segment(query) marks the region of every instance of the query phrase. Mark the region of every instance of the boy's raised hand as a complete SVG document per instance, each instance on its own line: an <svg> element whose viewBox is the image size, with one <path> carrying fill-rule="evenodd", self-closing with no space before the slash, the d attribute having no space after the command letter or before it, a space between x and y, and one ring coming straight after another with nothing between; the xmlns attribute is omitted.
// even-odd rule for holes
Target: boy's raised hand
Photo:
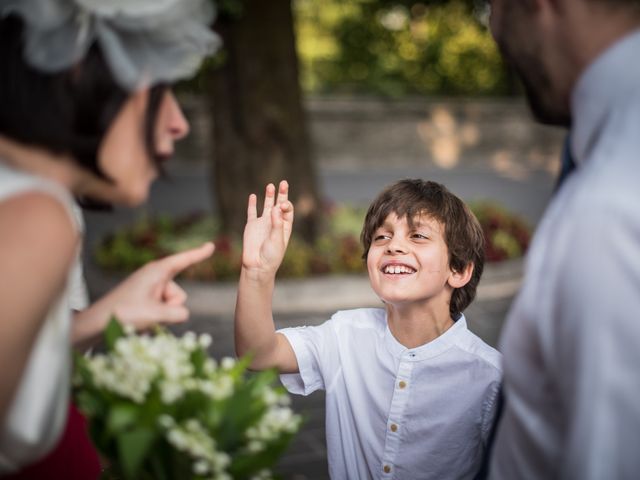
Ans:
<svg viewBox="0 0 640 480"><path fill-rule="evenodd" d="M249 195L247 214L247 223L244 229L242 263L243 268L256 273L275 274L282 261L291 235L294 215L293 205L288 199L288 183L284 180L280 182L276 199L276 190L273 184L267 184L263 209L261 216L257 216L257 198L255 194Z"/></svg>

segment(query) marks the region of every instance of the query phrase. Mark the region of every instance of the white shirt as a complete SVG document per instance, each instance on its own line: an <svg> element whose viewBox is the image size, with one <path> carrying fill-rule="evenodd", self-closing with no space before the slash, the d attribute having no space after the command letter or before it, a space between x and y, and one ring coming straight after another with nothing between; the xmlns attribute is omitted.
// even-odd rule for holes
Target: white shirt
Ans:
<svg viewBox="0 0 640 480"><path fill-rule="evenodd" d="M64 427L69 403L71 363L71 344L70 340L71 312L73 308L81 309L86 306L86 291L82 280L80 266L74 266L69 274L69 281L66 289L49 310L35 341L4 424L0 426L0 475L14 471L41 458L55 445ZM81 219L70 194L59 186L43 179L10 169L0 162L0 202L26 191L37 191L49 194L61 203L67 210L74 226L81 230Z"/></svg>
<svg viewBox="0 0 640 480"><path fill-rule="evenodd" d="M464 316L438 338L417 348L407 349L394 338L387 325L385 309L359 309L339 312L319 327L302 327L279 330L287 337L295 352L301 373L281 375L282 382L291 393L306 395L318 389L326 389L326 425L329 471L333 479L472 479L479 467L484 447L495 413L495 403L501 380L501 355L468 330Z"/></svg>
<svg viewBox="0 0 640 480"><path fill-rule="evenodd" d="M498 479L640 479L640 61L640 30L616 44L591 64L580 78L572 95L572 151L578 165L551 203L537 231L527 259L524 285L511 311L501 339L501 349L505 356L505 411L498 430L491 467L491 477Z"/></svg>

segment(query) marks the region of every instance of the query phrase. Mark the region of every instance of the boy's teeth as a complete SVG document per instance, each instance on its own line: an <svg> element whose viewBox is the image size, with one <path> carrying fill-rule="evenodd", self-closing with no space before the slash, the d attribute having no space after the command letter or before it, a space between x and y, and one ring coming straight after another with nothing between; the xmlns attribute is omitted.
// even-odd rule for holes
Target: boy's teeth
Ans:
<svg viewBox="0 0 640 480"><path fill-rule="evenodd" d="M409 267L401 265L389 265L384 268L384 272L390 274L395 274L414 273L414 270Z"/></svg>

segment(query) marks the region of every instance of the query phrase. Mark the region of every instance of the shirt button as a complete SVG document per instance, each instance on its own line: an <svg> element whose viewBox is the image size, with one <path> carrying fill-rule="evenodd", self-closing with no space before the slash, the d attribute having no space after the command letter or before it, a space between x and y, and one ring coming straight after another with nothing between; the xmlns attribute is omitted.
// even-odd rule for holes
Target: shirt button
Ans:
<svg viewBox="0 0 640 480"><path fill-rule="evenodd" d="M390 473L391 471L391 466L387 465L384 465L383 470L386 473Z"/></svg>
<svg viewBox="0 0 640 480"><path fill-rule="evenodd" d="M394 423L390 425L390 429L392 432L396 432L398 429L398 425Z"/></svg>
<svg viewBox="0 0 640 480"><path fill-rule="evenodd" d="M407 385L408 384L404 381L400 381L398 384L398 386L400 389L404 389Z"/></svg>

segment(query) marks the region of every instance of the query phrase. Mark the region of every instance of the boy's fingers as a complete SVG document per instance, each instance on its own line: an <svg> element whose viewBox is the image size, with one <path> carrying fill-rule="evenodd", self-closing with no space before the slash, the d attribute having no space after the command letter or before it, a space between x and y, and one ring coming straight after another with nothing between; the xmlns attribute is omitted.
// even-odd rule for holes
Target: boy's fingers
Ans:
<svg viewBox="0 0 640 480"><path fill-rule="evenodd" d="M212 242L207 242L199 247L174 254L164 258L158 261L159 265L165 269L169 277L173 277L186 268L211 256L214 251L215 247Z"/></svg>
<svg viewBox="0 0 640 480"><path fill-rule="evenodd" d="M282 216L281 208L273 208L271 212L272 230L274 230L282 228L283 221Z"/></svg>
<svg viewBox="0 0 640 480"><path fill-rule="evenodd" d="M294 208L293 203L287 200L279 205L282 212L285 214L293 213Z"/></svg>
<svg viewBox="0 0 640 480"><path fill-rule="evenodd" d="M283 223L282 214L279 208L273 208L271 213L271 217L272 227L270 233L270 240L278 243L282 241L283 229Z"/></svg>
<svg viewBox="0 0 640 480"><path fill-rule="evenodd" d="M252 220L257 218L257 197L254 193L249 195L247 210L247 220Z"/></svg>
<svg viewBox="0 0 640 480"><path fill-rule="evenodd" d="M289 186L287 181L286 180L282 180L279 185L278 196L277 201L278 205L288 201L288 194Z"/></svg>
<svg viewBox="0 0 640 480"><path fill-rule="evenodd" d="M285 222L289 224L293 222L294 214L294 208L293 203L287 200L286 202L281 204L280 208L282 212L282 216Z"/></svg>
<svg viewBox="0 0 640 480"><path fill-rule="evenodd" d="M269 212L274 205L275 197L275 186L271 183L266 186L265 193L265 198L263 210L263 215Z"/></svg>

